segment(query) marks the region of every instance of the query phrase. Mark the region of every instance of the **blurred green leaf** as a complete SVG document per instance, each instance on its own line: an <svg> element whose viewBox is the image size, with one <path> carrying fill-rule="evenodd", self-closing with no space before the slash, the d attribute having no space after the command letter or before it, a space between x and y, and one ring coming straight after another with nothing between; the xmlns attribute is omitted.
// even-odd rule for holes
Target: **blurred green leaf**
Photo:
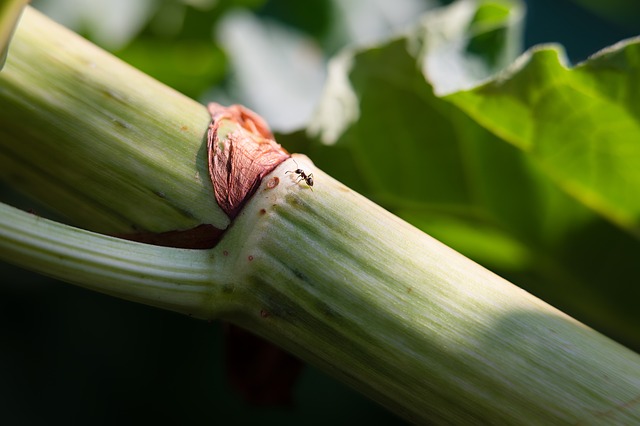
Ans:
<svg viewBox="0 0 640 426"><path fill-rule="evenodd" d="M224 78L227 67L226 55L209 40L178 40L170 41L155 39L138 38L121 51L117 52L118 56L126 62L135 64L137 68L181 92L193 98L199 98L209 88L218 83Z"/></svg>
<svg viewBox="0 0 640 426"><path fill-rule="evenodd" d="M370 48L342 53L332 64L323 102L306 135L301 132L279 138L290 150L306 152L322 168L430 234L579 319L636 348L640 348L640 316L634 302L640 295L634 280L640 275L640 242L633 236L640 184L638 110L636 54L635 43L622 44L571 71L561 64L557 48L536 49L517 60L510 74L501 69L516 59L521 9L519 1L462 1L434 12L411 35ZM503 43L480 43L489 38Z"/></svg>
<svg viewBox="0 0 640 426"><path fill-rule="evenodd" d="M295 0L273 0L265 2L258 14L277 20L302 32L315 36L315 38L320 39L326 36L331 25L334 12L332 3L325 0L309 0L302 2Z"/></svg>
<svg viewBox="0 0 640 426"><path fill-rule="evenodd" d="M562 51L555 47L535 49L521 58L516 67L507 74L476 89L450 95L449 99L493 133L499 135L522 150L542 168L548 176L567 192L584 204L636 236L640 236L640 170L638 161L640 157L640 87L637 82L640 71L640 38L624 42L602 52L572 70L563 65Z"/></svg>
<svg viewBox="0 0 640 426"><path fill-rule="evenodd" d="M572 0L575 2L590 10L594 13L602 16L612 21L632 28L637 26L638 21L637 17L640 12L640 3L635 0L610 0L606 1L598 0Z"/></svg>

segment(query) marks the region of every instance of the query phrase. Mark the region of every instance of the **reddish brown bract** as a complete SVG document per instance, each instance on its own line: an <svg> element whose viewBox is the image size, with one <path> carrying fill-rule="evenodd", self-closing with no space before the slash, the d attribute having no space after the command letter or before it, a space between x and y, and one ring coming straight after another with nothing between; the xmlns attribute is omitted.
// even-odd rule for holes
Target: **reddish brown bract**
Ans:
<svg viewBox="0 0 640 426"><path fill-rule="evenodd" d="M276 166L290 157L289 153L274 141L273 135L262 118L252 111L240 105L225 107L215 103L210 103L208 109L212 118L208 133L208 147L209 171L212 182L217 203L226 213L232 219L238 214L242 206L256 190L264 176L271 172Z"/></svg>

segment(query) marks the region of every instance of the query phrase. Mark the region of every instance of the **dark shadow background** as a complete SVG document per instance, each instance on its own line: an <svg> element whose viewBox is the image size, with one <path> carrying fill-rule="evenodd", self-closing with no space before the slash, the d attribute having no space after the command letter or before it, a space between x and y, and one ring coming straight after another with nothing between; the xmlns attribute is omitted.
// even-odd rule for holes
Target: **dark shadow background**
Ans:
<svg viewBox="0 0 640 426"><path fill-rule="evenodd" d="M351 424L388 425L403 423L382 408L311 367L305 367L294 389L294 401L292 407L278 408L253 407L246 403L229 387L225 375L222 326L218 323L208 323L94 293L4 264L0 264L0 423L6 425L82 424L101 425L143 423L161 425L179 424L208 425L278 424L283 425L314 424L346 425ZM640 18L637 24L618 24L584 9L569 0L529 0L525 45L556 41L565 46L571 61L575 63L607 45L640 33ZM312 8L291 7L299 16L283 12L282 2L276 7L272 1L263 6L262 12L286 21L308 22L311 34L320 27ZM12 203L13 196L0 190L0 201Z"/></svg>

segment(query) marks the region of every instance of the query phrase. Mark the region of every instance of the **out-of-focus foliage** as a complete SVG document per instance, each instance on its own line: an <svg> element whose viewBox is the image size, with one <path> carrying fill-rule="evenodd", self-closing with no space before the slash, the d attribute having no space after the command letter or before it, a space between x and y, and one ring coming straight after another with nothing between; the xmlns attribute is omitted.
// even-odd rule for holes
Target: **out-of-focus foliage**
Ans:
<svg viewBox="0 0 640 426"><path fill-rule="evenodd" d="M405 31L424 12L449 1L427 0L399 0L392 2L384 0L313 0L302 2L291 0L107 0L34 0L33 5L55 19L115 53L131 64L190 96L203 102L241 103L257 111L277 130L289 131L306 126L318 103L325 79L326 62L346 45L367 45ZM531 24L526 27L525 45L551 41L566 42L569 58L576 60L633 33L633 23L620 27L606 22L572 3L579 0L536 0L527 2ZM631 0L619 0L612 2L601 2L597 9L605 14L614 13ZM626 11L635 6L626 5Z"/></svg>
<svg viewBox="0 0 640 426"><path fill-rule="evenodd" d="M640 14L640 2L632 0L610 0L606 1L598 0L572 0L576 3L579 4L595 13L623 26L632 29L637 27Z"/></svg>
<svg viewBox="0 0 640 426"><path fill-rule="evenodd" d="M36 1L34 5L53 18L113 52L129 63L191 97L198 98L208 89L221 83L228 71L228 59L221 46L213 39L213 30L228 11L235 8L255 9L263 4L263 0L226 0L222 1L204 0L168 0L162 1L142 0L133 2L125 0L98 0L87 2L80 0L70 0L52 1Z"/></svg>
<svg viewBox="0 0 640 426"><path fill-rule="evenodd" d="M276 129L290 130L304 126L311 116L320 96L325 77L326 62L335 52L350 43L367 43L382 39L403 29L423 12L437 5L437 0L399 0L392 2L381 0L314 0L302 2L287 0L272 1L258 0L138 0L134 1L122 0L38 0L33 3L48 15L116 54L129 63L191 97L203 102L242 103L257 111Z"/></svg>

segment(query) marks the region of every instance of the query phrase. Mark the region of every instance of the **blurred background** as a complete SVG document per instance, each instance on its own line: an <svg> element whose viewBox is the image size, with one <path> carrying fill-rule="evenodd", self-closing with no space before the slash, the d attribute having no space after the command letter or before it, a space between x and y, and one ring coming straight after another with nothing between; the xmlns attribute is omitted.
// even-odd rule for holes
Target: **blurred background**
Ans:
<svg viewBox="0 0 640 426"><path fill-rule="evenodd" d="M70 424L125 424L143 422L158 424L358 424L401 424L395 416L313 368L305 365L293 389L292 403L285 407L256 407L244 401L228 384L222 324L198 321L76 288L5 264L0 264L0 423L9 425ZM417 20L421 13L444 3L433 0L351 0L310 0L303 2L291 0L42 0L31 3L35 8L158 79L200 102L242 103L263 115L275 130L286 133L305 126L317 105L326 76L326 62L344 46L369 44L401 32ZM640 3L634 0L529 0L523 47L549 42L562 43L574 65L604 47L640 33ZM0 187L3 201L15 195Z"/></svg>
<svg viewBox="0 0 640 426"><path fill-rule="evenodd" d="M371 44L403 31L418 20L422 12L452 1L424 0L402 0L391 2L380 0L310 0L303 3L290 0L107 0L34 0L33 5L48 16L79 33L138 68L193 98L205 102L215 100L220 103L242 103L264 116L275 130L285 132L304 127L318 101L325 77L327 60L345 46ZM640 32L640 4L632 0L531 0L525 2L528 10L524 42L526 47L541 43L555 42L564 45L572 63L579 62L604 47Z"/></svg>

